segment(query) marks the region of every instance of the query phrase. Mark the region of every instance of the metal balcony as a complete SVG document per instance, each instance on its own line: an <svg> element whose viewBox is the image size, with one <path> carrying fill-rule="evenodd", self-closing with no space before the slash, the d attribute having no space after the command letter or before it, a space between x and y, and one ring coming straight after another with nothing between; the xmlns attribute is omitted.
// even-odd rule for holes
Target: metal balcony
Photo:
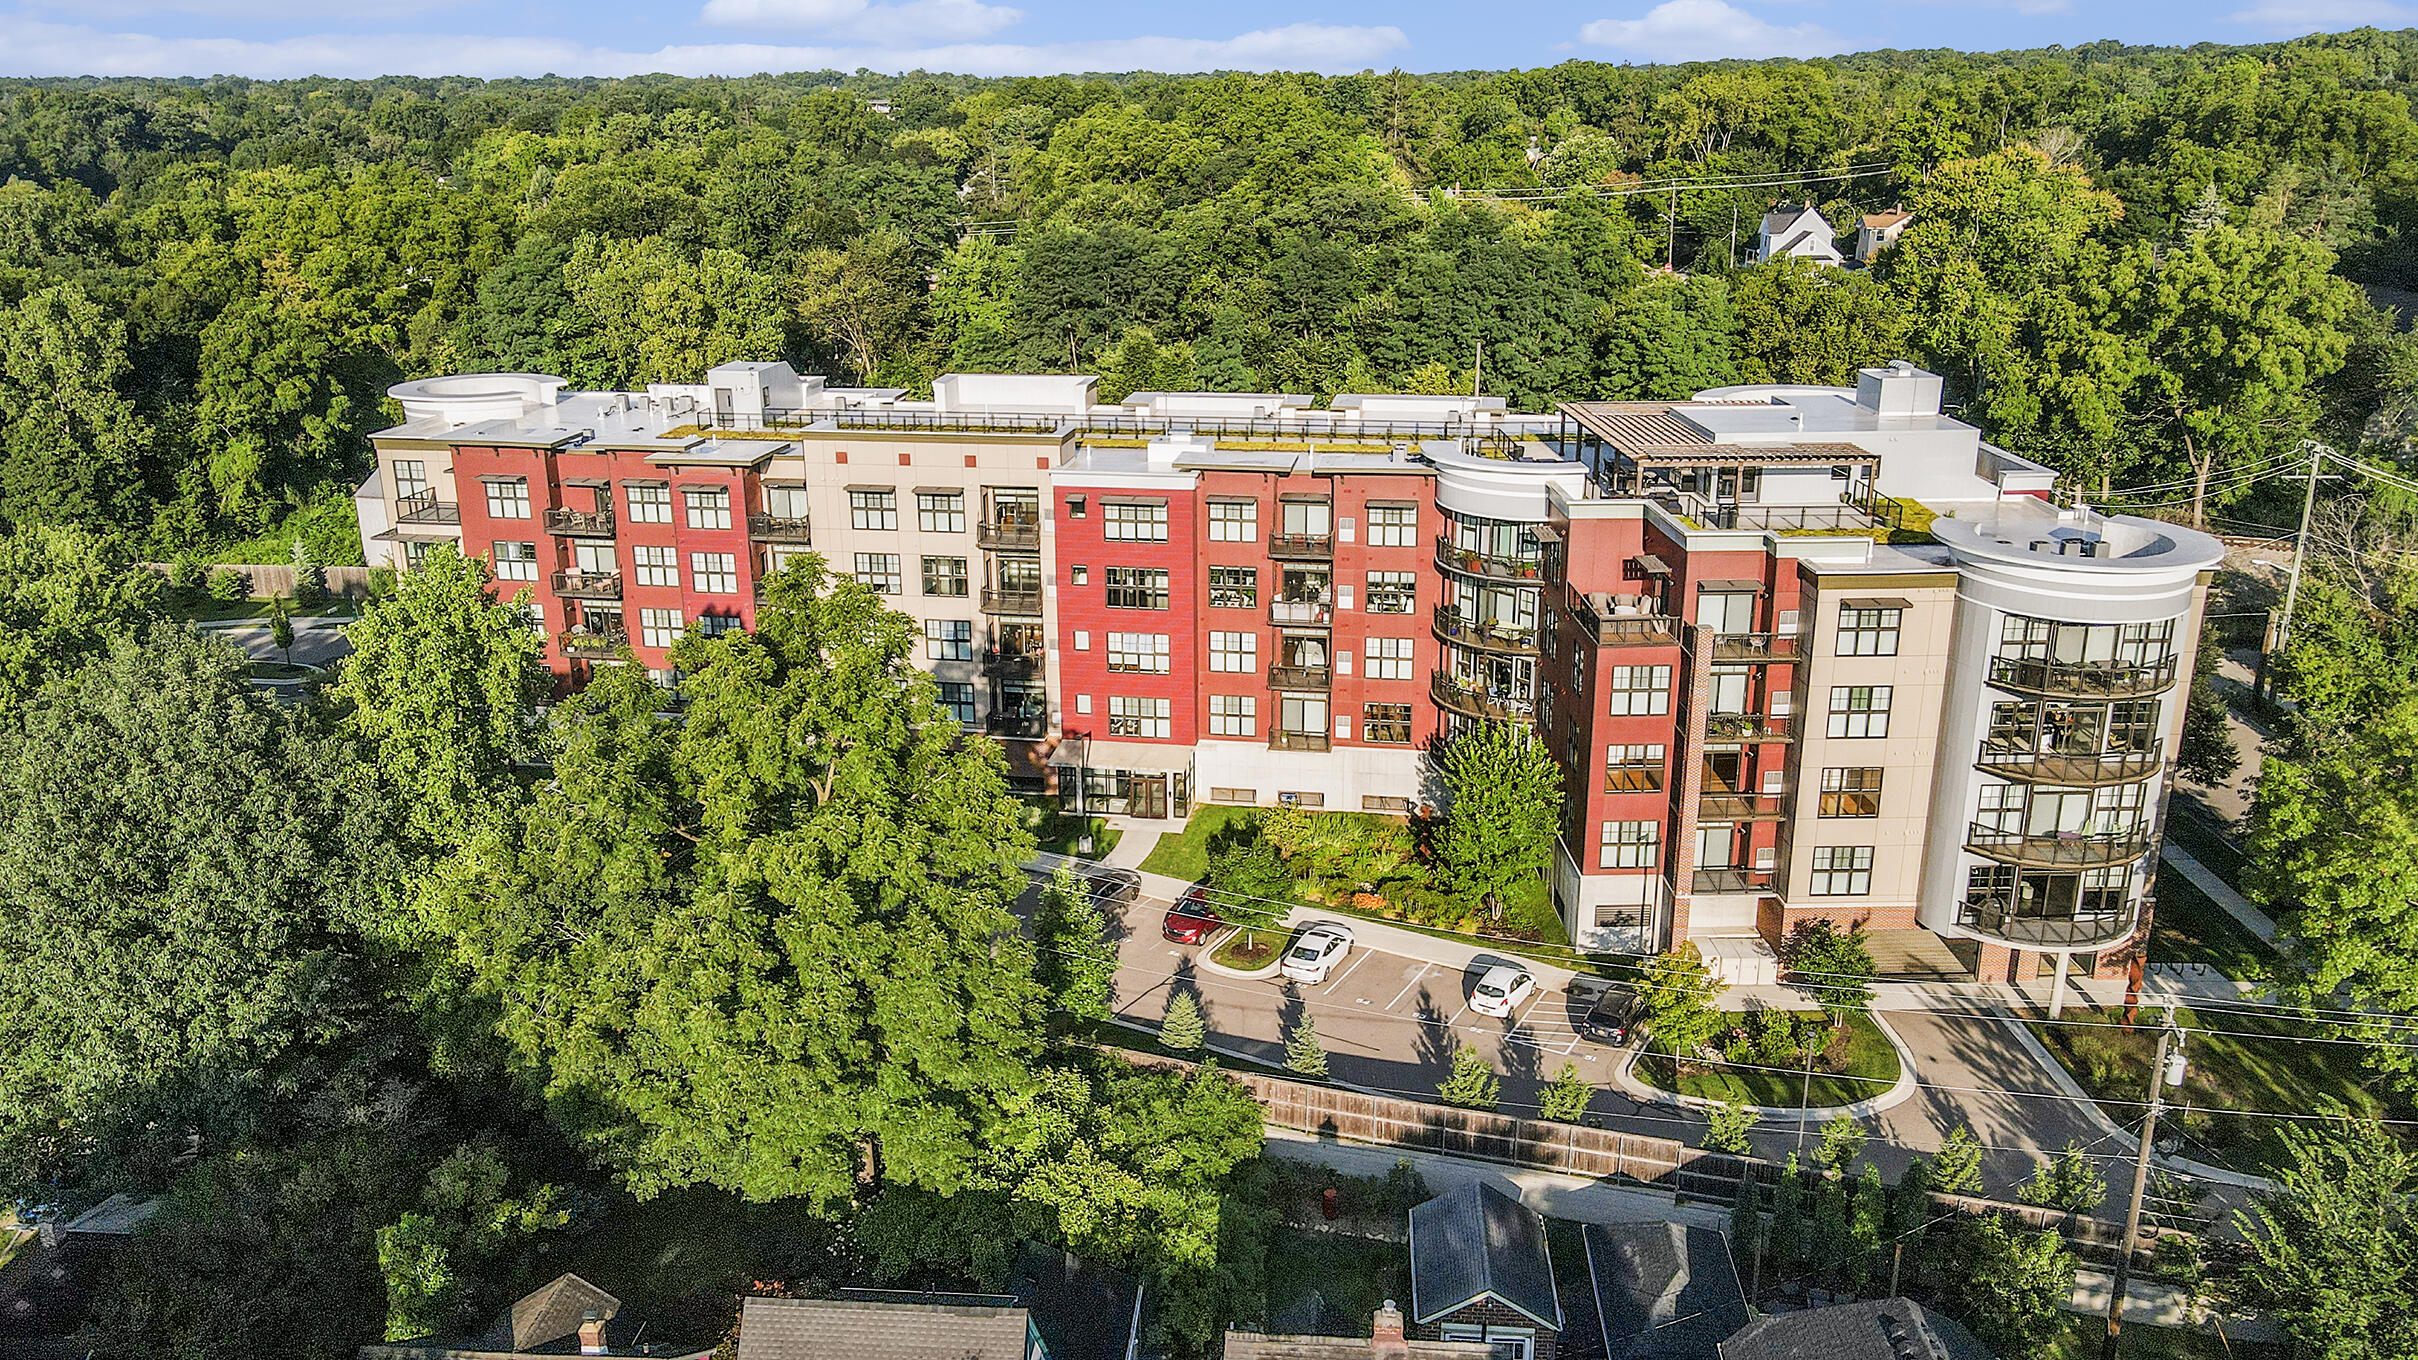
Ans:
<svg viewBox="0 0 2418 1360"><path fill-rule="evenodd" d="M1702 895L1758 893L1771 890L1775 881L1775 871L1771 869L1725 866L1695 870L1692 882L1692 892Z"/></svg>
<svg viewBox="0 0 2418 1360"><path fill-rule="evenodd" d="M975 527L977 546L984 550L1029 552L1038 551L1042 539L1039 520L1022 517L1002 517L995 519L977 521Z"/></svg>
<svg viewBox="0 0 2418 1360"><path fill-rule="evenodd" d="M2137 911L2130 903L2120 912L2069 916L2020 915L2014 906L2000 898L1966 904L1958 922L1987 939L2020 947L2090 949L2103 948L2128 938L2137 927Z"/></svg>
<svg viewBox="0 0 2418 1360"><path fill-rule="evenodd" d="M1466 716L1490 719L1528 719L1534 716L1534 703L1530 700L1516 696L1491 693L1479 687L1465 684L1446 671L1438 670L1431 673L1431 696L1438 705Z"/></svg>
<svg viewBox="0 0 2418 1360"><path fill-rule="evenodd" d="M615 572L598 572L564 571L552 575L552 590L557 596L565 598L603 600L617 600L621 598L623 585L621 573Z"/></svg>
<svg viewBox="0 0 2418 1360"><path fill-rule="evenodd" d="M397 524L424 524L457 525L461 522L460 506L456 503L439 501L433 488L400 497L397 502Z"/></svg>
<svg viewBox="0 0 2418 1360"><path fill-rule="evenodd" d="M1038 739L1047 736L1047 720L1045 716L1034 714L1015 714L994 709L986 718L986 730L994 735L1011 739Z"/></svg>
<svg viewBox="0 0 2418 1360"><path fill-rule="evenodd" d="M1297 534L1271 533L1268 542L1268 557L1279 560L1330 560L1334 555L1334 538L1333 534Z"/></svg>
<svg viewBox="0 0 2418 1360"><path fill-rule="evenodd" d="M1795 717L1763 714L1715 714L1708 715L1706 737L1709 742L1732 744L1775 742L1794 742L1797 734Z"/></svg>
<svg viewBox="0 0 2418 1360"><path fill-rule="evenodd" d="M1438 637L1458 644L1483 650L1532 655L1537 653L1537 632L1535 628L1496 624L1480 624L1466 618L1452 605L1437 605L1433 614L1433 628Z"/></svg>
<svg viewBox="0 0 2418 1360"><path fill-rule="evenodd" d="M1543 578L1543 563L1541 558L1506 557L1461 547L1453 543L1451 535L1438 535L1436 542L1436 561L1439 567L1464 574L1514 580L1537 581Z"/></svg>
<svg viewBox="0 0 2418 1360"><path fill-rule="evenodd" d="M1706 822L1776 821L1786 817L1786 793L1761 793L1708 786L1700 792L1699 820Z"/></svg>
<svg viewBox="0 0 2418 1360"><path fill-rule="evenodd" d="M1804 640L1799 633L1749 632L1716 634L1712 640L1711 655L1717 661L1772 662L1794 660L1803 654Z"/></svg>
<svg viewBox="0 0 2418 1360"><path fill-rule="evenodd" d="M568 508L549 508L544 513L545 530L550 535L574 537L612 537L615 532L616 517L612 510L579 510Z"/></svg>
<svg viewBox="0 0 2418 1360"><path fill-rule="evenodd" d="M1966 850L1994 862L2025 867L2080 870L2129 864L2147 854L2152 839L2146 826L2111 832L2030 832L1997 828L1970 822Z"/></svg>
<svg viewBox="0 0 2418 1360"><path fill-rule="evenodd" d="M1680 620L1661 612L1658 602L1643 596L1573 593L1570 597L1569 613L1582 627L1593 631L1598 646L1677 645L1684 627Z"/></svg>
<svg viewBox="0 0 2418 1360"><path fill-rule="evenodd" d="M2154 664L2103 662L2059 662L2040 658L1994 657L1990 663L1990 685L2013 692L2055 698L2114 699L2155 695L2171 688L2176 681L2178 659L2171 655Z"/></svg>
<svg viewBox="0 0 2418 1360"><path fill-rule="evenodd" d="M799 544L811 543L810 523L809 518L777 516L766 513L755 513L748 516L747 522L750 539L754 541Z"/></svg>
<svg viewBox="0 0 2418 1360"><path fill-rule="evenodd" d="M1298 732L1278 730L1270 733L1269 750L1325 752L1331 749L1331 738L1326 732Z"/></svg>
<svg viewBox="0 0 2418 1360"><path fill-rule="evenodd" d="M1038 590L1005 590L985 588L980 595L980 610L986 614L1017 616L1038 616L1042 611L1042 592Z"/></svg>
<svg viewBox="0 0 2418 1360"><path fill-rule="evenodd" d="M1315 601L1278 601L1270 603L1270 621L1276 625L1329 627L1332 619L1332 604Z"/></svg>
<svg viewBox="0 0 2418 1360"><path fill-rule="evenodd" d="M2069 787L2086 787L2135 782L2155 777L2163 767L2162 744L2153 742L2147 750L2069 753L2063 752L2037 752L1986 743L1982 745L1975 767L1982 772L2016 782Z"/></svg>
<svg viewBox="0 0 2418 1360"><path fill-rule="evenodd" d="M1331 670L1325 666L1289 665L1279 663L1271 666L1268 673L1269 682L1272 688L1283 690L1328 690L1331 686Z"/></svg>
<svg viewBox="0 0 2418 1360"><path fill-rule="evenodd" d="M1037 677L1045 670L1045 653L993 649L985 652L982 667L985 673L1008 679Z"/></svg>
<svg viewBox="0 0 2418 1360"><path fill-rule="evenodd" d="M562 633L557 637L563 656L577 658L606 659L617 657L628 644L628 634L624 628L576 628Z"/></svg>

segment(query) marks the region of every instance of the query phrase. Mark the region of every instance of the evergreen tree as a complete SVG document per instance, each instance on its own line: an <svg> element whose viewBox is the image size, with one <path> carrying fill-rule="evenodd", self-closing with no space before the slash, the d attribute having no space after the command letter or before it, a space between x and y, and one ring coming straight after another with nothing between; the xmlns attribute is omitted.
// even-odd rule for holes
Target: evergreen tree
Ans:
<svg viewBox="0 0 2418 1360"><path fill-rule="evenodd" d="M1296 1073L1315 1078L1324 1078L1328 1072L1328 1057L1317 1034L1314 1019L1305 1010L1285 1029L1286 1066Z"/></svg>
<svg viewBox="0 0 2418 1360"><path fill-rule="evenodd" d="M270 636L273 645L279 649L287 664L291 665L291 649L295 640L295 632L290 604L284 596L272 598L269 622Z"/></svg>
<svg viewBox="0 0 2418 1360"><path fill-rule="evenodd" d="M1176 1053L1197 1053L1205 1046L1207 1030L1197 1002L1190 991L1176 991L1171 995L1164 1012L1159 1038L1164 1047Z"/></svg>
<svg viewBox="0 0 2418 1360"><path fill-rule="evenodd" d="M2075 1143L2070 1142L2064 1150L2039 1164L2033 1175L2019 1190L2019 1197L2026 1203L2059 1210L2069 1214L2082 1214L2094 1211L2107 1197L2107 1182L2092 1159Z"/></svg>
<svg viewBox="0 0 2418 1360"><path fill-rule="evenodd" d="M1479 1110L1494 1110L1499 1103L1500 1081L1490 1062L1474 1049L1464 1046L1454 1049L1448 1074L1439 1084L1437 1094L1444 1103Z"/></svg>
<svg viewBox="0 0 2418 1360"><path fill-rule="evenodd" d="M2218 785L2232 778L2240 766L2241 757L2232 732L2228 705L2218 682L2223 650L2214 627L2203 627L2177 755L2179 772L2202 785Z"/></svg>
<svg viewBox="0 0 2418 1360"><path fill-rule="evenodd" d="M1815 1160L1835 1174L1843 1174L1862 1151L1870 1135L1853 1116L1840 1115L1823 1125L1820 1131Z"/></svg>
<svg viewBox="0 0 2418 1360"><path fill-rule="evenodd" d="M1565 1062L1553 1079L1540 1093L1540 1113L1546 1119L1572 1123L1582 1123L1595 1092L1594 1086L1585 1080L1574 1063Z"/></svg>
<svg viewBox="0 0 2418 1360"><path fill-rule="evenodd" d="M1892 1242L1910 1238L1923 1232L1933 1215L1931 1198L1936 1182L1931 1160L1917 1156L1908 1166L1891 1189L1886 1234Z"/></svg>
<svg viewBox="0 0 2418 1360"><path fill-rule="evenodd" d="M1769 1239L1774 1260L1789 1266L1801 1265L1809 1259L1811 1247L1808 1237L1810 1228L1804 1183L1797 1155L1791 1152L1774 1187Z"/></svg>
<svg viewBox="0 0 2418 1360"><path fill-rule="evenodd" d="M1108 1020L1118 962L1115 945L1107 938L1107 923L1088 885L1070 866L1061 865L1042 889L1033 922L1036 944L1035 977L1057 1008L1080 1019Z"/></svg>
<svg viewBox="0 0 2418 1360"><path fill-rule="evenodd" d="M1960 1126L1950 1130L1931 1160L1933 1188L1940 1193L1963 1195L1977 1195L1982 1187L1981 1163L1984 1151L1967 1127Z"/></svg>
<svg viewBox="0 0 2418 1360"><path fill-rule="evenodd" d="M2065 1306L2072 1296L2077 1262L2056 1231L2028 1232L1995 1213L1960 1221L1941 1257L1941 1273L1952 1312L1987 1344L2006 1355L2038 1355L2065 1326Z"/></svg>
<svg viewBox="0 0 2418 1360"><path fill-rule="evenodd" d="M1850 1221L1849 1199L1852 1187L1850 1180L1841 1174L1819 1178L1814 1189L1814 1206L1809 1259L1819 1267L1824 1277L1843 1287L1852 1288L1857 1281Z"/></svg>
<svg viewBox="0 0 2418 1360"><path fill-rule="evenodd" d="M1869 1163L1863 1163L1849 1182L1850 1196L1848 1235L1849 1250L1848 1263L1850 1287L1859 1293L1869 1293L1874 1270L1879 1264L1880 1249L1889 1196L1877 1170Z"/></svg>
<svg viewBox="0 0 2418 1360"><path fill-rule="evenodd" d="M1751 1152L1750 1132L1760 1117L1759 1113L1737 1102L1723 1102L1706 1109L1707 1128L1701 1145L1708 1150L1742 1155Z"/></svg>

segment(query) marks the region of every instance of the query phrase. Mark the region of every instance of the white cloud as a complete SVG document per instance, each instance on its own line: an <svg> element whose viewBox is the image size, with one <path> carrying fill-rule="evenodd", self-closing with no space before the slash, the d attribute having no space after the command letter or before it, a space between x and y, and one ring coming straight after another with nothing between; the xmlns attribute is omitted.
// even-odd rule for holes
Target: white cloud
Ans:
<svg viewBox="0 0 2418 1360"><path fill-rule="evenodd" d="M984 37L1020 21L1025 15L1015 8L985 4L978 0L905 0L901 3L875 3L871 0L708 0L699 16L706 25L743 29L812 32L832 38L880 44L965 40Z"/></svg>
<svg viewBox="0 0 2418 1360"><path fill-rule="evenodd" d="M609 76L655 73L698 75L829 69L895 71L922 69L980 75L1034 75L1086 71L1150 70L1180 72L1216 69L1357 71L1409 46L1399 28L1296 24L1213 40L1151 36L1046 44L955 43L921 47L862 45L688 44L640 52L605 48L559 38L397 33L313 35L262 41L227 38L175 38L38 22L0 13L0 75L205 75L366 77L383 74L503 77L547 74Z"/></svg>
<svg viewBox="0 0 2418 1360"><path fill-rule="evenodd" d="M1602 19L1587 24L1580 30L1581 41L1640 59L1661 62L1788 56L1806 57L1835 54L1846 46L1816 23L1777 26L1721 0L1665 0L1641 16L1628 19Z"/></svg>
<svg viewBox="0 0 2418 1360"><path fill-rule="evenodd" d="M2399 26L2418 20L2418 10L2380 0L2261 0L2255 5L2227 16L2228 21L2290 34L2370 25Z"/></svg>

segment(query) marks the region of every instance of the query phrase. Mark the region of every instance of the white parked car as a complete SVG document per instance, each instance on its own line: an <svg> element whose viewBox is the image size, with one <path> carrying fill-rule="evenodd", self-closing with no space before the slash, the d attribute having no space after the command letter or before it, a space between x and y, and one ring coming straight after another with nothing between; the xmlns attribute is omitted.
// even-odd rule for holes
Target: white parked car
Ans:
<svg viewBox="0 0 2418 1360"><path fill-rule="evenodd" d="M1324 982L1338 962L1344 958L1353 944L1353 934L1347 927L1332 923L1322 923L1308 928L1299 935L1284 957L1281 970L1284 977L1298 983L1312 985Z"/></svg>
<svg viewBox="0 0 2418 1360"><path fill-rule="evenodd" d="M1492 966L1480 979L1471 997L1470 1008L1478 1014L1493 1017L1505 1017L1512 1014L1535 994L1537 987L1535 978L1523 969L1509 965Z"/></svg>

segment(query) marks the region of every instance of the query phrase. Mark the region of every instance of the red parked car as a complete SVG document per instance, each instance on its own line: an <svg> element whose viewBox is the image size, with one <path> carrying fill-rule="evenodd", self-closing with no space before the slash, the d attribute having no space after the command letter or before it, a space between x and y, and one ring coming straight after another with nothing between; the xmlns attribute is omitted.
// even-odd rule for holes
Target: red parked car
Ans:
<svg viewBox="0 0 2418 1360"><path fill-rule="evenodd" d="M1221 917L1207 902L1198 888L1189 889L1164 918L1163 938L1176 943L1198 945L1223 924Z"/></svg>

